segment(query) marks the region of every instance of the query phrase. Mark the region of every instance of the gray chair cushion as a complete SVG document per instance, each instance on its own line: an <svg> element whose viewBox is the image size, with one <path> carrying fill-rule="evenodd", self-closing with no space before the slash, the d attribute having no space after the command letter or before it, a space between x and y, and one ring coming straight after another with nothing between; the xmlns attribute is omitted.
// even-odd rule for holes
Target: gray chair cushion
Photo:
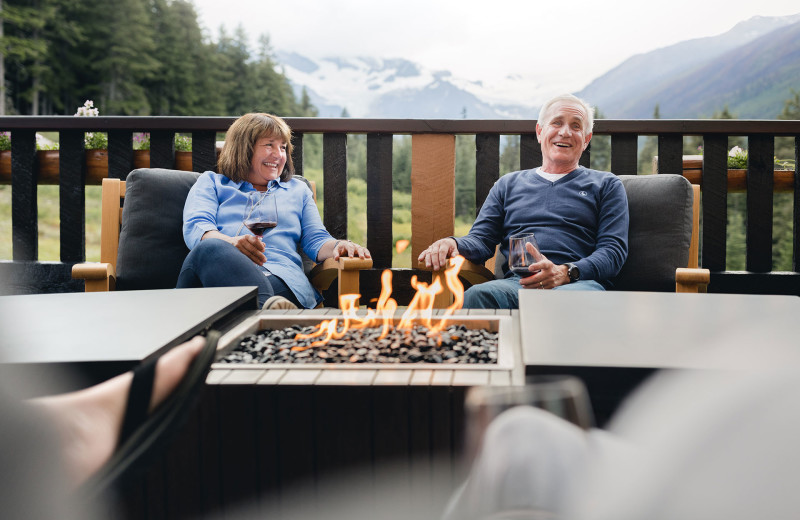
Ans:
<svg viewBox="0 0 800 520"><path fill-rule="evenodd" d="M126 179L126 194L123 209L117 264L117 290L133 290L174 288L183 262L189 251L185 245L182 234L184 204L189 191L199 177L199 173L184 171L146 168L132 171Z"/></svg>
<svg viewBox="0 0 800 520"><path fill-rule="evenodd" d="M675 291L675 268L687 267L692 226L692 209L693 195L691 185L682 175L660 174L636 176L619 175L627 193L630 219L629 232L629 255L619 275L612 280L615 290L660 291Z"/></svg>

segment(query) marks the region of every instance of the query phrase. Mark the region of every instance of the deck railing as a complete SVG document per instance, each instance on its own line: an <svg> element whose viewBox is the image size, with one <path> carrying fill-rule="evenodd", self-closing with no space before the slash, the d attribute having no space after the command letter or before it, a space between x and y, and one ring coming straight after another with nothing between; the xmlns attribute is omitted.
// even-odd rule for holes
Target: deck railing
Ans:
<svg viewBox="0 0 800 520"><path fill-rule="evenodd" d="M4 278L14 292L57 292L82 290L81 283L70 279L70 265L85 260L85 200L86 168L84 131L108 131L108 176L124 179L133 167L132 135L136 132L151 133L150 167L174 167L174 134L191 133L193 140L192 162L194 171L214 169L216 158L215 145L217 132L224 132L235 119L230 117L113 117L13 116L0 118L0 131L11 131L11 158L13 261L0 262L0 278ZM800 181L795 174L793 182L793 251L792 272L772 272L773 222L773 162L775 137L793 137L795 164L800 164L800 121L762 120L597 120L594 136L610 135L611 171L617 174L637 174L638 137L657 136L659 172L682 172L683 136L703 136L701 266L712 270L712 280L708 291L800 295L800 240ZM535 137L535 120L471 120L286 118L295 133L294 163L298 174L303 174L304 137L309 134L323 134L324 223L335 237L347 237L347 134L367 134L367 245L374 256L374 270L361 278L364 293L377 292L379 272L392 266L392 144L394 135L411 134L475 135L476 145L475 199L479 207L500 174L500 138L504 135L520 136L520 167L524 169L541 164L541 150ZM36 132L59 132L60 149L60 262L38 262ZM750 158L747 173L746 272L726 271L726 238L728 181L726 160L729 136L746 136ZM580 163L589 166L591 147L583 155Z"/></svg>

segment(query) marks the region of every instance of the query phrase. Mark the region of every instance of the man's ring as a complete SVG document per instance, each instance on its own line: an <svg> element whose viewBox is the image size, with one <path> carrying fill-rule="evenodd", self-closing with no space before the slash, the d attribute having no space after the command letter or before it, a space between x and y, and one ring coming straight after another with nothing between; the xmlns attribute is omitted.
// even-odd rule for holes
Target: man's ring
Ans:
<svg viewBox="0 0 800 520"><path fill-rule="evenodd" d="M543 289L543 282L540 281L540 289Z"/></svg>

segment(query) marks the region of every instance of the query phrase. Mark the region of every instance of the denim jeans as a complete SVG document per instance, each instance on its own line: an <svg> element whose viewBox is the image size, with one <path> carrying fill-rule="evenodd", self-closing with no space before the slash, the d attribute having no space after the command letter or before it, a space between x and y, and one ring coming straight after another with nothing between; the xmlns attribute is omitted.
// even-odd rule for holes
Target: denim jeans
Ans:
<svg viewBox="0 0 800 520"><path fill-rule="evenodd" d="M258 286L258 309L262 306L267 299L274 295L283 296L299 307L302 307L290 289L281 278L274 275L268 275L235 247L227 242L217 239L207 239L201 241L189 254L184 261L177 283L177 288Z"/></svg>
<svg viewBox="0 0 800 520"><path fill-rule="evenodd" d="M512 309L517 309L519 305L519 290L536 290L534 289L523 289L519 283L520 277L513 276L508 278L495 280L472 286L464 293L464 308ZM588 290L601 291L606 289L598 282L593 280L579 280L579 281L557 287L553 290Z"/></svg>

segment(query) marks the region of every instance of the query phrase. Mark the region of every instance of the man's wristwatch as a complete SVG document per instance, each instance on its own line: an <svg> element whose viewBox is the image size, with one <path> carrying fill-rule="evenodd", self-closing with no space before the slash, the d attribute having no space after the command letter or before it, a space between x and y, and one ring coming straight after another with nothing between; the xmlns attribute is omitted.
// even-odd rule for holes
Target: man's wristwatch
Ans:
<svg viewBox="0 0 800 520"><path fill-rule="evenodd" d="M569 270L567 272L570 283L577 282L580 278L580 272L578 267L573 263L569 263L565 264Z"/></svg>

